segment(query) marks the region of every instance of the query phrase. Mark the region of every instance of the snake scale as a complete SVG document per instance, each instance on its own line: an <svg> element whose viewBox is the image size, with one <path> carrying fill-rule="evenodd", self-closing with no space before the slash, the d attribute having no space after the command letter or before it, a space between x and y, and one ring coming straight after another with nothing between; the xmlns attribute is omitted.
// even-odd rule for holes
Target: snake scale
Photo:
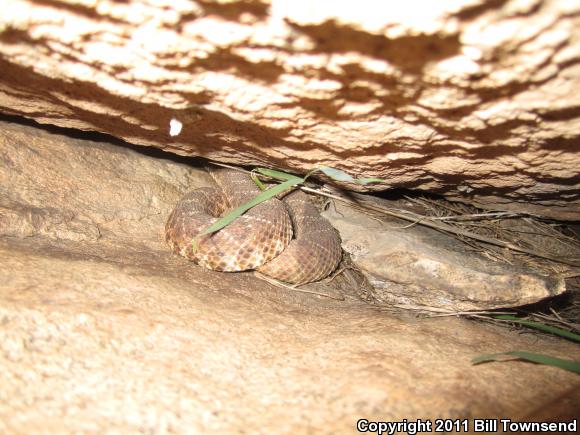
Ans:
<svg viewBox="0 0 580 435"><path fill-rule="evenodd" d="M260 191L253 181L246 175L230 169L207 168L219 188L207 187L188 192L177 204L168 219L165 229L165 238L173 251L204 267L214 270L230 272L254 269L263 274L282 281L294 284L304 284L325 278L336 268L341 259L342 254L340 237L332 225L321 216L315 206L309 202L306 194L297 190L285 196L283 201L273 198L259 204L216 233L200 237L197 243L197 249L193 250L192 241L196 236L228 211L254 198Z"/></svg>

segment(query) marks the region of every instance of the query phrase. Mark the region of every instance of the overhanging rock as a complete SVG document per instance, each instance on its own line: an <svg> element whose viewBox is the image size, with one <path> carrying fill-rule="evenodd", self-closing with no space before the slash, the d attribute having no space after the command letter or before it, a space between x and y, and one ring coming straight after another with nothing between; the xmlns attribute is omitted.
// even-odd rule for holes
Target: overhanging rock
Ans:
<svg viewBox="0 0 580 435"><path fill-rule="evenodd" d="M547 1L407 1L380 14L374 1L336 3L330 8L323 3L274 1L270 2L80 1L13 0L5 2L0 22L0 111L60 126L101 131L126 140L175 152L239 164L275 166L303 173L322 164L337 167L355 175L381 177L387 182L370 188L376 190L401 187L429 191L481 205L543 214L562 219L580 219L579 156L580 108L580 5L574 2Z"/></svg>

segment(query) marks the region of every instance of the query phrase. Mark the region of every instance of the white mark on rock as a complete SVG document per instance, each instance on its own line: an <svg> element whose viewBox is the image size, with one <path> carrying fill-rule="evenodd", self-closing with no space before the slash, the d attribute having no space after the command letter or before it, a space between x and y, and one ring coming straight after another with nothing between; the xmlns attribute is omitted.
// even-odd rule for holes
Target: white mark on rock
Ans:
<svg viewBox="0 0 580 435"><path fill-rule="evenodd" d="M180 134L183 126L181 122L174 118L173 117L170 121L170 130L169 132L170 136L176 136Z"/></svg>

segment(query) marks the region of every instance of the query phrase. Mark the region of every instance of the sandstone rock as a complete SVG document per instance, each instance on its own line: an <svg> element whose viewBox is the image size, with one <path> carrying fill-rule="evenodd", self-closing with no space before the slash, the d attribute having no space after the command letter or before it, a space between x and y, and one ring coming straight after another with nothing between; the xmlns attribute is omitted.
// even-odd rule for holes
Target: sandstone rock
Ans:
<svg viewBox="0 0 580 435"><path fill-rule="evenodd" d="M0 25L0 111L56 125L104 132L134 143L153 146L173 152L241 164L275 166L303 173L322 164L344 169L354 175L379 176L387 181L371 189L403 188L427 190L484 206L538 213L562 219L580 219L579 189L580 7L577 2L552 0L459 0L451 2L407 1L382 11L373 1L324 3L272 1L115 1L111 0L51 2L36 0L12 0L4 2Z"/></svg>
<svg viewBox="0 0 580 435"><path fill-rule="evenodd" d="M353 261L362 271L376 290L374 294L380 302L417 309L437 308L451 312L475 310L485 310L526 305L563 293L566 289L564 278L525 267L495 262L477 253L467 251L461 242L431 229L395 220L381 222L349 207L338 205L323 214L340 231L343 249L351 255Z"/></svg>
<svg viewBox="0 0 580 435"><path fill-rule="evenodd" d="M575 417L580 401L568 391L578 383L575 375L554 368L517 362L471 366L470 359L479 354L517 349L540 352L563 358L580 358L578 346L549 337L524 335L490 325L455 318L423 319L387 313L350 298L343 301L276 288L248 274L226 274L204 270L169 252L162 239L163 224L173 205L187 189L207 183L203 172L167 159L153 157L106 143L73 139L22 126L0 122L0 433L154 432L352 433L358 419L383 420L527 416L531 402L538 406L560 400L559 415L566 420Z"/></svg>

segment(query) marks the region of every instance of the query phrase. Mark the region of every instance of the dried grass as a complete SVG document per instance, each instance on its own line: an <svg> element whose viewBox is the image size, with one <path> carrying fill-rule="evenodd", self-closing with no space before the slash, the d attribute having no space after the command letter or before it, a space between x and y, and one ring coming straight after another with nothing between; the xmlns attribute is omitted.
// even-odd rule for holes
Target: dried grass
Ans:
<svg viewBox="0 0 580 435"><path fill-rule="evenodd" d="M529 320L540 322L574 332L580 332L580 244L579 235L573 227L561 222L530 215L500 211L487 211L468 205L438 198L406 196L404 201L398 201L396 207L389 207L377 202L372 196L332 189L318 189L301 186L302 190L336 200L363 211L376 218L390 216L410 222L405 228L415 225L422 225L451 235L465 244L466 249L479 253L492 261L523 265L542 274L561 276L565 279L569 292L567 301L555 300L525 308L514 309L508 313L523 315ZM415 307L414 311L421 315L437 316L450 315L463 316L501 324L510 324L509 321L495 319L484 314L498 314L499 311L474 313L454 313L422 307ZM409 310L410 306L389 308ZM232 168L246 172L243 168Z"/></svg>
<svg viewBox="0 0 580 435"><path fill-rule="evenodd" d="M580 332L580 240L573 228L565 223L529 215L500 211L495 212L482 210L470 205L426 197L405 197L405 201L398 201L397 207L387 207L368 200L368 196L349 192L347 198L341 194L330 194L306 188L304 190L333 198L378 216L382 214L410 221L404 228L414 225L423 225L443 232L463 242L467 250L476 252L492 261L522 265L540 274L564 277L569 292L566 299L559 298L532 306L514 309L507 312L529 320L539 322L574 332ZM501 314L497 311L476 313L472 312L452 313L425 307L405 307L396 308L416 311L418 315L426 315L430 317L451 316L462 316L517 328L523 328L513 322L492 318L489 314Z"/></svg>
<svg viewBox="0 0 580 435"><path fill-rule="evenodd" d="M405 197L406 201L413 206L413 213L423 216L416 223L420 225L430 221L442 221L459 231L445 231L465 243L467 249L478 253L495 262L503 262L512 265L518 263L541 274L557 275L565 278L569 294L566 301L552 301L528 307L514 309L511 314L519 315L523 319L534 321L561 328L576 333L580 332L580 242L573 228L564 223L532 216L505 212L493 212L485 211L469 205L425 197ZM456 315L514 327L527 332L531 331L509 321L492 318L488 314L500 314L496 311L479 313L447 313L429 314L430 317ZM498 242L491 243L466 235L466 231ZM508 246L513 246L520 249L512 249Z"/></svg>

